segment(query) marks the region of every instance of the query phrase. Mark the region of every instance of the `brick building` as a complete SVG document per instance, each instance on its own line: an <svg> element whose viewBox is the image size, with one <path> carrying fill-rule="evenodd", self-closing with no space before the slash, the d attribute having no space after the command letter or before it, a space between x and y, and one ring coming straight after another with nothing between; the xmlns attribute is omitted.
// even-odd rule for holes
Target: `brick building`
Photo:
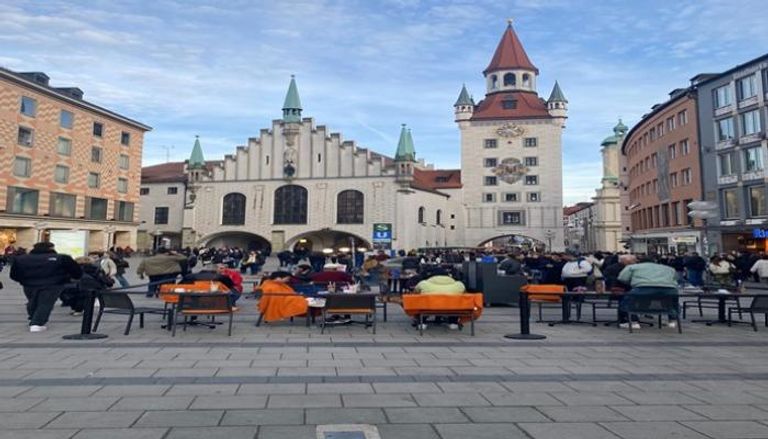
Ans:
<svg viewBox="0 0 768 439"><path fill-rule="evenodd" d="M135 247L138 222L138 206L143 136L150 127L83 100L83 92L77 87L52 87L46 74L39 72L20 73L0 68L0 248L9 245L28 248L36 241L48 239L56 231L81 231L87 250L103 249L113 245Z"/></svg>
<svg viewBox="0 0 768 439"><path fill-rule="evenodd" d="M622 146L622 152L626 157L629 210L631 217L631 251L643 253L650 252L663 254L673 252L701 251L701 233L688 215L687 203L701 199L702 192L695 88L673 90L668 101L656 105L627 133Z"/></svg>

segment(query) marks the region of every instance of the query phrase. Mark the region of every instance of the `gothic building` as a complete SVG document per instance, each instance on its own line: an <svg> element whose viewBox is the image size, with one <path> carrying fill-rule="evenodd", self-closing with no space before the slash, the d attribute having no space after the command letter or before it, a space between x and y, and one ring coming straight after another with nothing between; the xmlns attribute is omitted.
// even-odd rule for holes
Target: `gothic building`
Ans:
<svg viewBox="0 0 768 439"><path fill-rule="evenodd" d="M546 245L557 250L563 247L561 220L562 196L561 136L567 112L567 101L556 83L548 101L537 96L537 69L530 61L510 23L504 33L489 66L485 69L486 97L476 105L464 86L453 109L461 134L461 169L435 170L418 157L412 132L403 124L394 157L366 149L304 116L295 78L290 81L280 118L222 160L205 161L201 144L197 140L188 161L147 167L144 171L142 214L145 243L156 243L165 236L174 245L191 246L199 245L284 248L352 248L382 245L397 249L429 247L476 247L502 239ZM151 197L152 193L164 194L165 186L180 179L186 181L182 206L170 199ZM374 238L374 228L385 233Z"/></svg>

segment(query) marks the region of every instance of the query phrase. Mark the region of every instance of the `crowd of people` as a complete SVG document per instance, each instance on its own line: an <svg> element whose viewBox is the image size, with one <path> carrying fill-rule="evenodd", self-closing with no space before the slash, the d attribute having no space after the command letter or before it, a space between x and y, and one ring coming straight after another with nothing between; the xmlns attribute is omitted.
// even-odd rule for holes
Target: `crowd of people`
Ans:
<svg viewBox="0 0 768 439"><path fill-rule="evenodd" d="M376 289L382 293L461 294L467 291L465 284L468 275L462 271L465 262L496 263L499 272L509 276L522 276L532 283L564 285L568 290L625 291L635 294L676 294L679 288L687 285L700 287L706 283L729 288L738 288L747 280L768 280L768 254L737 252L712 256L709 260L694 252L686 255L634 255L622 253L595 252L588 254L515 251L507 254L440 249L401 251L391 255L384 251L328 254L298 248L294 251L287 250L278 252L279 270L264 274L260 289L266 294L304 293L308 287L329 289L355 287L355 291ZM54 303L59 299L77 315L83 312L85 291L130 287L125 275L130 266L126 249L114 248L75 259L56 253L53 243L39 242L28 252L15 248L6 248L0 260L0 268L12 261L11 278L22 285L28 300L27 310L32 333L44 331ZM147 297L157 296L161 284L215 279L227 288L235 302L243 292L243 275L255 275L261 272L269 253L256 250L245 251L237 247L189 248L176 251L160 248L151 256L141 259L135 271L141 279L148 278ZM307 311L302 305L278 312L268 311L270 301L266 300L259 306L269 319L289 318ZM451 319L448 323L454 330L458 325ZM622 323L631 324L622 315ZM200 263L202 270L193 270Z"/></svg>

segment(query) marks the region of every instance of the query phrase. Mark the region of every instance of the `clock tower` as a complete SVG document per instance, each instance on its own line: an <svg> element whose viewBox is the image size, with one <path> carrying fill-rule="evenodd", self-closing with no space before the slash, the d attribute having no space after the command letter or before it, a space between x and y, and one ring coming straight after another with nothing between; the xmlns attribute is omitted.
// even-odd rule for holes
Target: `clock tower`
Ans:
<svg viewBox="0 0 768 439"><path fill-rule="evenodd" d="M461 136L463 203L465 210L463 229L465 245L476 246L501 237L509 242L533 242L540 250L543 246L556 251L564 249L562 218L562 134L567 116L567 101L559 84L555 83L549 99L545 100L538 95L537 83L539 70L530 60L510 21L490 62L483 72L485 80L485 98L476 104L464 86L454 107L455 117Z"/></svg>

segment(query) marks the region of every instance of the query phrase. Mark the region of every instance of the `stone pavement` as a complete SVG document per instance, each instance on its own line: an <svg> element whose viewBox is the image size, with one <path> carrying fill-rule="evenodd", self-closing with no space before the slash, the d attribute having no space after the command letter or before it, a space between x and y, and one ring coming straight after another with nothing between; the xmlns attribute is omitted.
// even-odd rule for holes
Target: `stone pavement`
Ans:
<svg viewBox="0 0 768 439"><path fill-rule="evenodd" d="M712 327L685 322L682 336L669 329L644 328L635 334L609 327L532 325L533 331L549 337L535 343L503 339L503 334L517 331L517 309L488 308L477 325L477 336L432 326L420 338L403 313L391 305L389 322L381 323L375 337L360 326L333 328L321 337L319 329L282 323L255 328L255 300L242 300L232 338L222 329L190 328L173 338L160 327L159 316L148 316L144 330L136 325L129 336L122 336L125 317L108 315L100 331L109 335L107 339L87 342L65 341L60 336L79 331L79 320L57 306L47 333L27 333L21 290L7 278L7 269L0 276L7 289L0 291L0 438L224 438L293 439L314 438L317 424L373 424L382 439L548 438L768 438L768 327L755 334L748 326ZM137 296L137 303L153 302Z"/></svg>

